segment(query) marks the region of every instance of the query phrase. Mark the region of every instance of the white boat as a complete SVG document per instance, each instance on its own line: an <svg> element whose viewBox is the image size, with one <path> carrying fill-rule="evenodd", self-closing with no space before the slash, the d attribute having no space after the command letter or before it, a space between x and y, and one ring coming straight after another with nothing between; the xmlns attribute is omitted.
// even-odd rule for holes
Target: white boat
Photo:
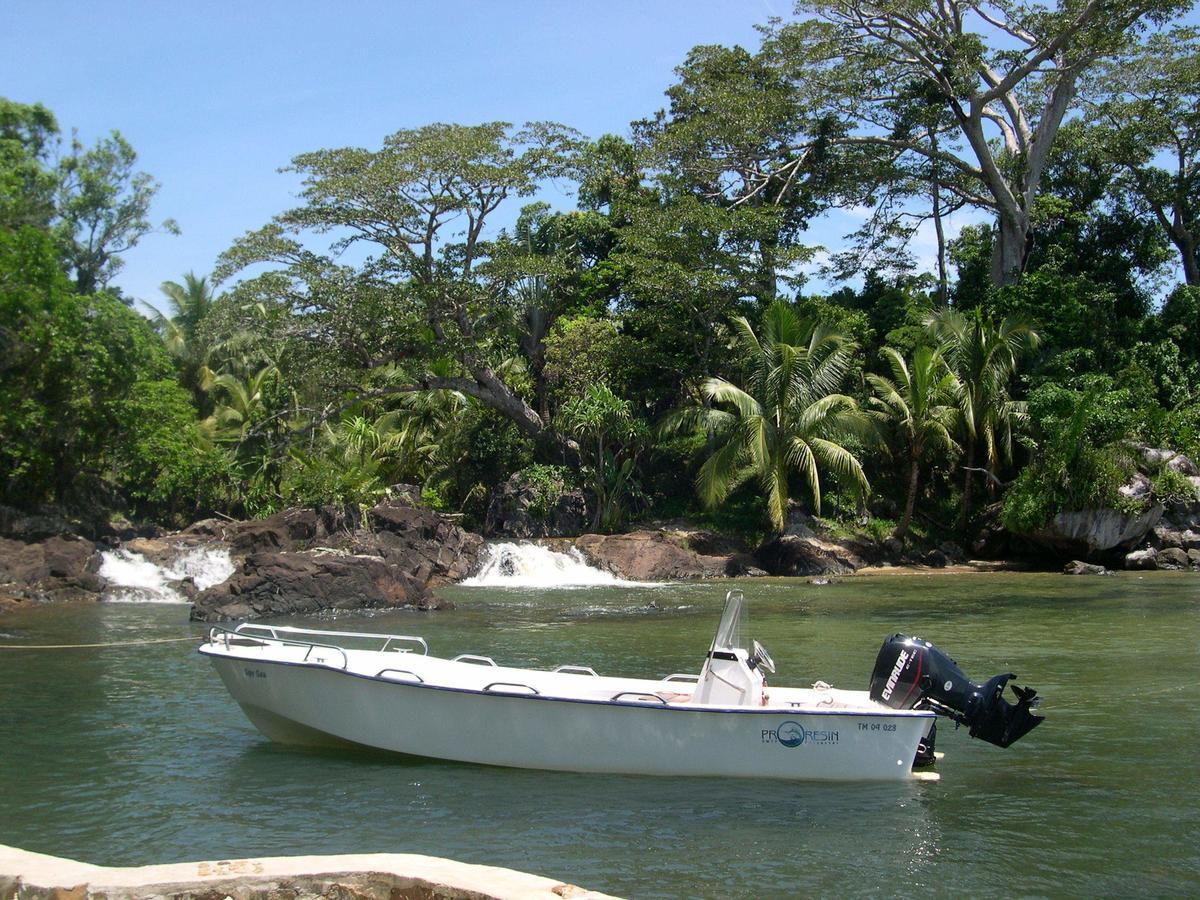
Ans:
<svg viewBox="0 0 1200 900"><path fill-rule="evenodd" d="M565 665L549 671L500 666L488 657L466 654L447 659L430 655L422 637L315 630L246 622L235 629L213 628L201 648L252 723L272 741L311 745L348 744L437 759L533 769L649 775L839 780L893 780L911 777L918 752L931 763L935 717L947 710L887 705L917 651L910 647L879 683L892 688L888 698L872 699L879 691L838 690L818 681L811 689L768 686L763 673L774 673L773 661L756 640L747 648L740 634L745 603L740 591L732 591L700 673L642 679L602 676L585 666ZM915 642L916 650L938 652L931 645Z"/></svg>

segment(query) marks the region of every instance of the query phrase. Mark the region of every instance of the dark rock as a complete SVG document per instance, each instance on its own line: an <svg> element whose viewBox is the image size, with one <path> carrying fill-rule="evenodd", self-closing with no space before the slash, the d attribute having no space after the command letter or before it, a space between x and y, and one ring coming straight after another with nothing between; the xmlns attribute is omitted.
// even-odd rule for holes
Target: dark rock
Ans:
<svg viewBox="0 0 1200 900"><path fill-rule="evenodd" d="M1131 552L1125 555L1124 560L1124 568L1128 570L1152 570L1157 568L1157 551L1152 548L1145 549Z"/></svg>
<svg viewBox="0 0 1200 900"><path fill-rule="evenodd" d="M951 541L946 541L938 545L938 550L940 550L950 562L957 563L963 562L966 558L963 548L955 542Z"/></svg>
<svg viewBox="0 0 1200 900"><path fill-rule="evenodd" d="M752 554L743 552L729 555L726 561L725 574L730 577L761 577L769 574L758 566L755 558Z"/></svg>
<svg viewBox="0 0 1200 900"><path fill-rule="evenodd" d="M272 551L289 551L306 549L317 533L318 515L313 509L291 508L264 519L238 523L230 542L233 554L241 555Z"/></svg>
<svg viewBox="0 0 1200 900"><path fill-rule="evenodd" d="M1079 560L1073 560L1064 566L1063 573L1069 575L1104 575L1108 574L1107 569L1101 565L1090 564Z"/></svg>
<svg viewBox="0 0 1200 900"><path fill-rule="evenodd" d="M882 542L881 548L884 555L888 560L895 561L899 560L903 553L903 542L899 539L894 537L890 537Z"/></svg>
<svg viewBox="0 0 1200 900"><path fill-rule="evenodd" d="M842 544L813 537L807 538L794 535L784 535L761 545L754 553L761 567L771 574L779 576L801 576L839 574L848 574L868 564L855 549Z"/></svg>
<svg viewBox="0 0 1200 900"><path fill-rule="evenodd" d="M0 592L18 599L45 602L80 600L99 600L105 582L97 575L101 562L100 555L92 541L73 535L62 535L28 543L0 537Z"/></svg>
<svg viewBox="0 0 1200 900"><path fill-rule="evenodd" d="M585 534L575 540L574 544L591 564L610 572L620 578L637 581L663 581L709 577L720 577L726 575L729 561L726 557L701 555L671 540L661 531L637 531L632 533L613 535Z"/></svg>
<svg viewBox="0 0 1200 900"><path fill-rule="evenodd" d="M495 490L490 498L483 528L484 534L490 537L536 538L580 535L588 526L588 510L585 494L579 490L565 491L550 504L549 515L535 514L535 506L544 501L539 496L540 490L521 472L517 472Z"/></svg>
<svg viewBox="0 0 1200 900"><path fill-rule="evenodd" d="M944 568L948 563L947 555L941 550L935 548L924 554L921 558L922 563L927 566L935 568Z"/></svg>
<svg viewBox="0 0 1200 900"><path fill-rule="evenodd" d="M183 529L179 534L199 538L205 538L224 542L228 542L236 530L238 523L214 518L210 518L197 521Z"/></svg>
<svg viewBox="0 0 1200 900"><path fill-rule="evenodd" d="M1195 569L1200 569L1200 549L1191 549L1186 552L1190 566Z"/></svg>
<svg viewBox="0 0 1200 900"><path fill-rule="evenodd" d="M335 609L414 607L420 609L444 608L450 604L432 596L418 580L377 557L365 557L321 551L250 554L243 562L242 570L222 584L199 593L194 600L191 616L193 620L218 621L278 615L300 615Z"/></svg>
<svg viewBox="0 0 1200 900"><path fill-rule="evenodd" d="M703 556L732 556L746 553L749 549L744 541L736 538L704 531L685 532L683 539L686 547Z"/></svg>
<svg viewBox="0 0 1200 900"><path fill-rule="evenodd" d="M1158 551L1156 562L1159 569L1185 569L1189 568L1189 560L1187 552L1179 548L1171 547Z"/></svg>
<svg viewBox="0 0 1200 900"><path fill-rule="evenodd" d="M265 615L314 613L322 610L403 606L431 609L446 605L428 592L431 586L461 580L476 568L483 540L430 509L413 506L405 496L382 501L363 516L355 506L285 510L265 520L236 523L229 532L232 553L243 557L240 571L224 583L195 596L192 618L207 620L260 617Z"/></svg>

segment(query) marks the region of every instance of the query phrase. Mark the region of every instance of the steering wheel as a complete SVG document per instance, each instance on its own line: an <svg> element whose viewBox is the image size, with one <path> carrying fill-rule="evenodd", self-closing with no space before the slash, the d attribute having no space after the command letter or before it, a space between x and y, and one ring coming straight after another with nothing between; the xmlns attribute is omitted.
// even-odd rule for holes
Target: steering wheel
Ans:
<svg viewBox="0 0 1200 900"><path fill-rule="evenodd" d="M752 643L753 654L751 658L758 667L770 674L774 674L776 670L775 664L771 656L761 644L755 639Z"/></svg>

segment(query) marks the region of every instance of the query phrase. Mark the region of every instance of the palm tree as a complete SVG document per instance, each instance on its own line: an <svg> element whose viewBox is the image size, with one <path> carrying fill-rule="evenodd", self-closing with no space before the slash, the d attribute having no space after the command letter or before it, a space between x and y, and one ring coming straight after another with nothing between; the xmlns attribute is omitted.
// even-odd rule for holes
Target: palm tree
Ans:
<svg viewBox="0 0 1200 900"><path fill-rule="evenodd" d="M152 319L162 335L168 351L178 364L180 372L180 383L191 392L202 415L209 411L211 404L206 392L212 387L213 374L209 367L210 347L201 332L201 324L211 311L214 301L213 291L206 278L190 272L184 275L183 284L165 280L159 288L169 303L170 315L166 316L154 309Z"/></svg>
<svg viewBox="0 0 1200 900"><path fill-rule="evenodd" d="M998 467L1011 457L1013 430L1028 419L1025 404L1011 399L1008 387L1023 355L1037 346L1041 339L1030 325L1010 316L997 324L977 309L967 316L956 310L943 310L931 316L927 323L940 351L958 379L957 399L961 432L965 442L964 487L959 525L964 528L969 516L973 475L980 470L976 466L976 454L981 447L984 455L984 472L993 484Z"/></svg>
<svg viewBox="0 0 1200 900"><path fill-rule="evenodd" d="M747 373L745 389L716 376L702 382L702 395L717 407L694 407L674 412L662 426L668 431L685 427L706 428L714 437L715 449L697 473L696 486L704 504L713 507L750 478L756 478L763 491L771 524L778 533L783 530L789 494L789 477L798 471L808 489L816 513L821 509L821 469L827 469L865 494L870 487L858 460L840 441L863 430L866 420L853 398L836 392L841 386L857 346L842 335L822 325L800 320L790 305L777 299L764 312L761 341L745 317L733 319L737 346Z"/></svg>
<svg viewBox="0 0 1200 900"><path fill-rule="evenodd" d="M869 414L882 426L894 428L902 440L909 459L909 473L906 503L902 518L893 535L902 541L906 535L913 515L921 466L927 455L935 451L951 453L960 449L949 433L957 418L954 403L958 381L947 367L939 352L924 345L914 351L910 367L899 352L889 347L883 350L893 373L892 379L873 374L866 375L875 394L868 402L872 408Z"/></svg>

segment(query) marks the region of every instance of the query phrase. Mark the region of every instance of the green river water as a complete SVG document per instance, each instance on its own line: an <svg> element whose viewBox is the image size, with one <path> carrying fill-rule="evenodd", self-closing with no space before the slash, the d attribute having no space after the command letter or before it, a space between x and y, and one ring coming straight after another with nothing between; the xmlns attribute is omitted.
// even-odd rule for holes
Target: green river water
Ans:
<svg viewBox="0 0 1200 900"><path fill-rule="evenodd" d="M498 769L364 753L298 750L270 744L248 724L205 661L186 643L52 651L0 651L0 843L108 865L313 853L414 852L516 868L629 897L1200 895L1200 578L1190 574L1124 574L1104 579L1019 574L862 577L822 586L777 578L741 582L751 605L750 630L776 657L778 685L802 685L821 679L838 686L863 688L882 637L894 631L915 633L947 650L976 681L1010 670L1041 691L1046 723L1004 751L942 725L939 783L845 784L598 776ZM544 591L459 587L446 591L459 605L451 612L342 616L328 627L423 634L435 654L481 653L518 665L584 664L604 673L651 676L698 669L730 582ZM203 636L182 605L124 603L39 608L0 617L0 644L63 644Z"/></svg>

